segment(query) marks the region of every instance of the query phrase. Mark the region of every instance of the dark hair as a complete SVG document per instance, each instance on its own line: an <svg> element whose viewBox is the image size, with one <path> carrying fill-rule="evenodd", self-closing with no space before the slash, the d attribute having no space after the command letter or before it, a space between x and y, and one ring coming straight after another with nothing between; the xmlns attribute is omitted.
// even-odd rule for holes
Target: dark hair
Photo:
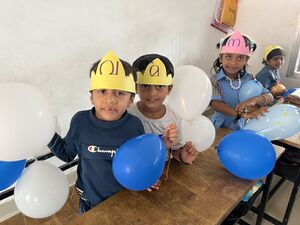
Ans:
<svg viewBox="0 0 300 225"><path fill-rule="evenodd" d="M127 62L123 60L120 59L121 62L123 66L125 71L125 75L128 76L130 75L128 74L132 74L135 82L136 82L137 78L136 77L136 73L132 66ZM99 63L100 63L101 60L100 60L96 62L95 62L90 69L90 77L92 72L92 71L96 73L97 68Z"/></svg>
<svg viewBox="0 0 300 225"><path fill-rule="evenodd" d="M278 48L277 48L275 49L274 49L270 52L268 53L267 57L267 61L271 60L273 57L278 56L283 56L284 58L285 54L284 51L282 49ZM264 58L262 62L263 64L267 64L267 63Z"/></svg>
<svg viewBox="0 0 300 225"><path fill-rule="evenodd" d="M174 76L174 69L173 65L170 60L166 57L158 54L145 54L147 55L143 55L136 59L133 63L133 67L135 71L137 71L144 72L149 63L150 63L157 58L159 58L164 64L165 65L167 74L171 74L173 78Z"/></svg>

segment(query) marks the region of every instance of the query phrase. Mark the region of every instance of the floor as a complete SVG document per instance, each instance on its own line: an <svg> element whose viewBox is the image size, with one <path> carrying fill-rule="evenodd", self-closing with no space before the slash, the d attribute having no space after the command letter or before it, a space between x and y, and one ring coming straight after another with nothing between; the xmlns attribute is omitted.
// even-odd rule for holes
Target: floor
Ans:
<svg viewBox="0 0 300 225"><path fill-rule="evenodd" d="M269 202L266 209L266 212L274 217L279 220L282 221L291 192L291 191L293 187L293 183L286 181L281 187L278 191ZM288 225L299 225L300 223L300 200L299 202L300 194L300 190L297 194L297 196L289 221ZM250 224L255 224L256 214L250 211L243 219L249 223ZM267 221L268 220L263 220L262 225L271 225L273 224ZM274 180L276 183L277 178L275 176ZM259 201L259 199L256 200Z"/></svg>

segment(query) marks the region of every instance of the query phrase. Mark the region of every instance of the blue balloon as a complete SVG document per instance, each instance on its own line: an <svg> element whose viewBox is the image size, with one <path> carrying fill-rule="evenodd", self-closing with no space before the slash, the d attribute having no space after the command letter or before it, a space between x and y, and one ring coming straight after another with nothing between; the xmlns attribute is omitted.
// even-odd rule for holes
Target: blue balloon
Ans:
<svg viewBox="0 0 300 225"><path fill-rule="evenodd" d="M166 157L166 151L165 146L162 140L158 135L150 134L145 134L140 136L133 138L124 143L118 150L113 160L113 164L112 164L114 176L120 184L128 189L136 191L144 190L148 188L155 183L160 177L163 171L165 163Z"/></svg>
<svg viewBox="0 0 300 225"><path fill-rule="evenodd" d="M268 109L264 116L261 116L255 119L251 119L243 128L244 129L256 131L260 133L270 140L276 140L286 138L292 136L300 131L300 116L299 109L295 106L288 104L279 104L273 106Z"/></svg>
<svg viewBox="0 0 300 225"><path fill-rule="evenodd" d="M262 178L271 172L275 165L276 159L276 154L273 146L271 142L260 134L256 132L247 130L238 130L227 135L221 140L218 146L218 155L219 159L225 168L230 172L236 176L241 178L250 180Z"/></svg>
<svg viewBox="0 0 300 225"><path fill-rule="evenodd" d="M20 160L16 161L12 161L10 162L4 161L0 161L0 191L5 189L12 185L21 175L24 169L26 164L26 160Z"/></svg>
<svg viewBox="0 0 300 225"><path fill-rule="evenodd" d="M285 98L289 95L296 91L298 88L293 88L289 89L283 93L282 97Z"/></svg>
<svg viewBox="0 0 300 225"><path fill-rule="evenodd" d="M241 86L241 87L238 93L238 97L240 102L242 102L257 96L261 95L262 93L263 88L260 82L256 80L250 80L246 82Z"/></svg>

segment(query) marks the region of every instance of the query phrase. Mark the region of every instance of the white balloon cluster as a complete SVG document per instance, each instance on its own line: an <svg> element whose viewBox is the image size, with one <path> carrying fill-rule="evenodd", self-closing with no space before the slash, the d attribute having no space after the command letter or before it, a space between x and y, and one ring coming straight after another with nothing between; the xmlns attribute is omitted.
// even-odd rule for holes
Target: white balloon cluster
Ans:
<svg viewBox="0 0 300 225"><path fill-rule="evenodd" d="M37 155L42 149L46 147L54 135L56 126L56 118L54 114L49 100L35 87L21 83L1 83L0 86L0 150L0 165L4 161L12 161L4 163L9 164L11 171L6 171L4 166L0 167L0 187L7 187L16 181L18 177L15 170L19 170L18 175L22 174L26 159ZM57 212L64 204L68 196L69 187L68 182L64 174L57 168L45 162L36 162L30 166L25 171L21 177L17 182L15 189L15 202L20 211L26 215L35 218L43 218L51 215ZM20 159L24 162L23 166L20 166Z"/></svg>
<svg viewBox="0 0 300 225"><path fill-rule="evenodd" d="M190 65L185 65L175 69L175 73L172 91L168 97L168 104L172 110L180 116L183 120L182 128L183 142L191 141L195 146L198 151L203 151L209 148L215 139L215 128L210 120L201 114L206 110L211 100L212 94L212 86L208 77L204 71L197 67Z"/></svg>

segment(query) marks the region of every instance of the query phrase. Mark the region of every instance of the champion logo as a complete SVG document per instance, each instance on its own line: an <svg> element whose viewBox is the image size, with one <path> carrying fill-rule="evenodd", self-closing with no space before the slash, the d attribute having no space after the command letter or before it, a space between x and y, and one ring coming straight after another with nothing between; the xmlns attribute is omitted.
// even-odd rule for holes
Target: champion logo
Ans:
<svg viewBox="0 0 300 225"><path fill-rule="evenodd" d="M97 153L110 154L112 158L114 155L115 153L116 155L116 150L114 149L101 149L100 147L91 145L92 146L88 146L88 148L87 148L89 152L93 153Z"/></svg>
<svg viewBox="0 0 300 225"><path fill-rule="evenodd" d="M97 146L88 146L88 151L92 153L95 153L97 148Z"/></svg>

